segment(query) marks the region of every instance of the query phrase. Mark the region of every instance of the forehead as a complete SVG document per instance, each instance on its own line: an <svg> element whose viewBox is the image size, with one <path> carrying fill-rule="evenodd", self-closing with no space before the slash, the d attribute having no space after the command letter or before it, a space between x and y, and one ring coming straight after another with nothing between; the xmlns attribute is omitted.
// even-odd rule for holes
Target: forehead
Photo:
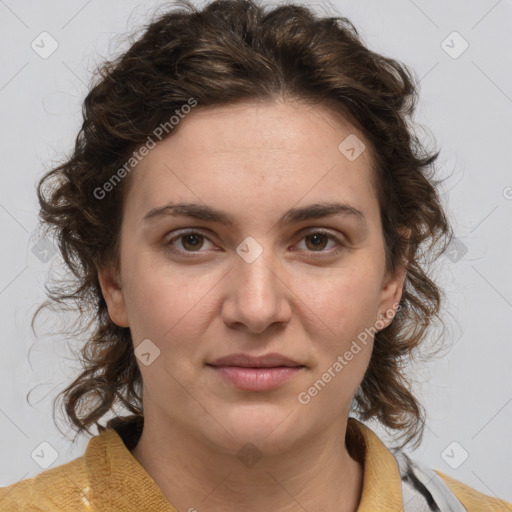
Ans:
<svg viewBox="0 0 512 512"><path fill-rule="evenodd" d="M211 203L215 201L235 207L245 205L244 215L254 215L290 207L303 202L307 203L344 200L358 205L362 211L376 208L376 198L373 187L372 159L369 146L363 134L337 113L325 107L288 101L275 103L248 103L218 107L197 108L182 119L173 133L152 149L136 168L126 204L140 212L164 204L170 200Z"/></svg>
<svg viewBox="0 0 512 512"><path fill-rule="evenodd" d="M291 100L270 102L252 102L216 107L196 108L180 122L174 134L169 139L174 138L175 142L183 144L195 153L204 152L210 158L217 155L221 157L227 153L243 153L256 159L260 153L267 159L271 151L278 153L289 152L288 159L294 155L320 159L322 150L328 151L326 155L338 155L340 142L351 134L363 142L365 136L339 113L322 105L313 105Z"/></svg>

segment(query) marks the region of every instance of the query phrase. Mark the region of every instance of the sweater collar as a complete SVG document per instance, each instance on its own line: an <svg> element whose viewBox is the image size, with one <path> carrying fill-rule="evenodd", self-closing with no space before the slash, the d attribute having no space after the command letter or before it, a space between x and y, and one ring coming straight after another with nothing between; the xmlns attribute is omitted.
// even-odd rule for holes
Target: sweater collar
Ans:
<svg viewBox="0 0 512 512"><path fill-rule="evenodd" d="M97 436L90 440L84 455L84 461L93 489L100 494L108 495L115 505L115 509L128 511L151 510L157 512L178 512L164 496L155 482L129 451L136 445L142 431L143 417L130 417L111 424ZM358 512L373 512L377 510L393 510L399 511L403 508L400 476L395 458L375 433L360 421L350 417L347 424L346 444L351 455L363 464L363 488ZM98 467L98 461L103 462Z"/></svg>

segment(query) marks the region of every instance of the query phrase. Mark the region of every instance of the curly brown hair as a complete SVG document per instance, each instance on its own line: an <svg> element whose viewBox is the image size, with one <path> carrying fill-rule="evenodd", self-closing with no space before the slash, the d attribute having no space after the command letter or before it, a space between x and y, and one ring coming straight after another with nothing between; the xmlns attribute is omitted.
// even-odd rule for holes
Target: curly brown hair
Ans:
<svg viewBox="0 0 512 512"><path fill-rule="evenodd" d="M110 268L119 272L119 238L124 198L132 180L129 174L110 188L108 201L98 197L98 192L162 124L193 97L200 107L254 100L271 101L279 96L328 107L342 114L364 134L373 152L373 172L379 202L388 271L405 263L407 274L399 310L389 326L376 333L370 363L354 400L355 411L363 421L373 417L405 439L403 446L416 438L416 446L424 433L425 411L412 392L403 364L420 345L435 317L439 319L442 292L427 274L427 264L442 255L453 235L434 182L434 165L440 151L429 153L413 130L412 116L417 98L418 77L404 64L369 50L351 21L341 16L321 16L303 5L289 4L266 9L252 0L214 0L199 10L187 0L178 2L144 27L144 32L121 56L102 64L83 104L83 123L70 158L42 176L37 188L42 226L56 236L63 259L73 275L71 281L58 281L53 288L47 286L48 300L35 312L32 325L42 308L50 305L77 310L88 325L77 324L72 330L75 336L92 328L80 353L82 369L78 376L55 400L63 399L68 422L79 434L95 424L100 428L99 420L119 405L142 417L141 378L128 328L119 327L111 321L98 279L98 268ZM400 228L408 229L409 237L400 235Z"/></svg>

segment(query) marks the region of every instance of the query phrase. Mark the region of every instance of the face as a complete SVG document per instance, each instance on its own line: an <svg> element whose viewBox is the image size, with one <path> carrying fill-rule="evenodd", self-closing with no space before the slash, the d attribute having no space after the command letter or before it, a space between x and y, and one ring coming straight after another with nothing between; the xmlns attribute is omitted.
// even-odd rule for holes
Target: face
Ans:
<svg viewBox="0 0 512 512"><path fill-rule="evenodd" d="M370 151L363 135L331 110L292 102L276 103L250 103L228 107L198 108L182 120L178 130L151 150L135 170L125 201L120 239L120 274L114 277L105 270L98 274L113 322L131 330L144 385L144 412L157 420L216 448L232 451L249 442L276 452L346 424L352 399L368 367L375 329L383 329L392 319L379 320L400 301L404 273L387 274L379 206L372 184ZM338 147L351 134L367 145L359 157Z"/></svg>

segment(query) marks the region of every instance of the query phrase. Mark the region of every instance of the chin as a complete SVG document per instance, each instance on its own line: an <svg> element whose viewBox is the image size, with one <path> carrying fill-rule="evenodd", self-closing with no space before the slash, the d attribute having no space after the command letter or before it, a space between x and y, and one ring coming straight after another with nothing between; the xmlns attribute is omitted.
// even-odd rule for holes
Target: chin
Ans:
<svg viewBox="0 0 512 512"><path fill-rule="evenodd" d="M286 450L301 437L297 429L300 425L291 407L278 406L274 404L263 404L262 403L239 406L229 404L229 411L223 411L219 406L218 410L221 414L222 431L222 441L218 443L237 453L245 445L251 444L268 454L272 453L277 454Z"/></svg>

